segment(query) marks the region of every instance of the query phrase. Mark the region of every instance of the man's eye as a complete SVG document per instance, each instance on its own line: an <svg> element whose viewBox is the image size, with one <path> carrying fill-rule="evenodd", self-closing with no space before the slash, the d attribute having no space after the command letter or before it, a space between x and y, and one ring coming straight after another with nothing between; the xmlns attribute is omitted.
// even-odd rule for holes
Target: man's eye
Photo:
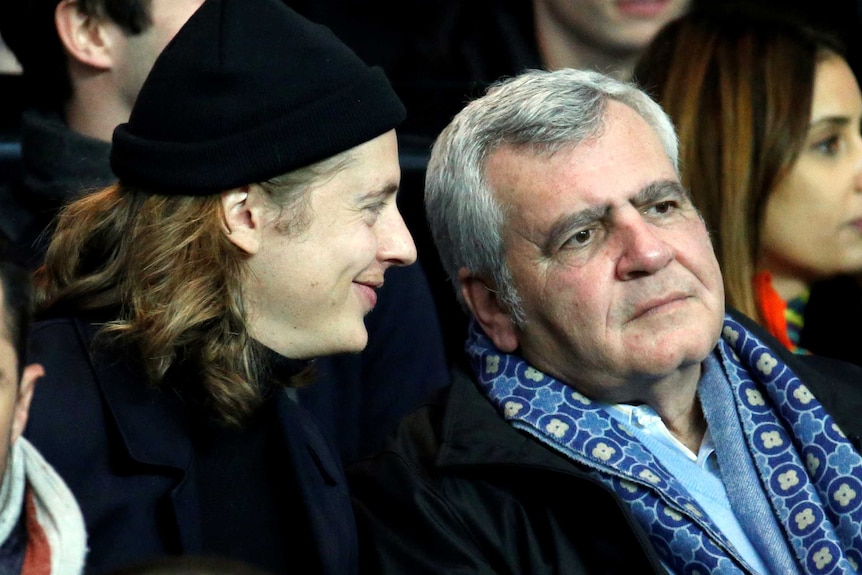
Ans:
<svg viewBox="0 0 862 575"><path fill-rule="evenodd" d="M658 214L666 214L670 212L676 205L676 203L672 201L664 201L656 204L651 207L651 210Z"/></svg>
<svg viewBox="0 0 862 575"><path fill-rule="evenodd" d="M584 245L588 243L592 239L593 235L593 230L588 229L586 230L582 230L577 232L569 239L568 243L578 246Z"/></svg>
<svg viewBox="0 0 862 575"><path fill-rule="evenodd" d="M364 209L368 214L376 219L383 212L387 205L386 201L380 200L366 206Z"/></svg>

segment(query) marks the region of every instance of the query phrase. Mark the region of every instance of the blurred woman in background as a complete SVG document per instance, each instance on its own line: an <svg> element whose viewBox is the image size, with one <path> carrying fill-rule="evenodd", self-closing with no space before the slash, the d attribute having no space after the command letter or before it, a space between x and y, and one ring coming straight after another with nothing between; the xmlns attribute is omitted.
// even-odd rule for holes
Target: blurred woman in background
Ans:
<svg viewBox="0 0 862 575"><path fill-rule="evenodd" d="M710 2L663 27L637 63L633 78L658 100L674 120L679 134L683 179L711 231L725 279L728 304L757 320L787 347L799 353L812 352L862 363L862 348L836 329L836 322L862 316L862 292L853 276L862 271L862 95L839 40L825 31L812 29L789 13L763 10L755 6Z"/></svg>

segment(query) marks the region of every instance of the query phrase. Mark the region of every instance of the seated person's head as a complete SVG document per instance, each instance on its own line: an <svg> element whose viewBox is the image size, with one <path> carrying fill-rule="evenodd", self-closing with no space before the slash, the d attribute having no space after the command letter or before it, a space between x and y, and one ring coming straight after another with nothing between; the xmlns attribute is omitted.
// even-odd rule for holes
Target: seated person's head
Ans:
<svg viewBox="0 0 862 575"><path fill-rule="evenodd" d="M497 348L510 353L516 350L539 369L567 382L619 381L642 374L658 377L684 366L698 366L718 341L724 314L724 297L720 271L706 229L678 175L676 137L670 120L657 104L639 89L590 71L563 69L552 72L532 71L491 88L485 96L465 106L434 144L426 181L426 205L431 228L448 274L459 283L460 296Z"/></svg>

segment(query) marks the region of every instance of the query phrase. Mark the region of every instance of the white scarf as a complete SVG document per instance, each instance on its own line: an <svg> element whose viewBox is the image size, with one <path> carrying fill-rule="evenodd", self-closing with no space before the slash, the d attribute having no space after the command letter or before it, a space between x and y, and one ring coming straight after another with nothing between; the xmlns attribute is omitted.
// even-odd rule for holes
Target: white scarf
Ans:
<svg viewBox="0 0 862 575"><path fill-rule="evenodd" d="M85 524L79 507L73 495L62 479L27 439L22 436L10 447L10 456L0 490L0 542L5 541L17 523L24 509L26 488L29 484L35 502L37 519L45 534L51 549L51 575L80 575L83 571L87 549Z"/></svg>

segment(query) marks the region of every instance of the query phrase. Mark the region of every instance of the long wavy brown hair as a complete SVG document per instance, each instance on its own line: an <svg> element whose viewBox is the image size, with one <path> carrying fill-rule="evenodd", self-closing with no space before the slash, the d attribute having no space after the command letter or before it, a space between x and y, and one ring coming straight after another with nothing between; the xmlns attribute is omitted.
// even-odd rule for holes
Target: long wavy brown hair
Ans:
<svg viewBox="0 0 862 575"><path fill-rule="evenodd" d="M760 246L760 230L767 198L792 167L801 152L808 130L817 64L828 56L843 55L841 42L824 31L811 29L792 14L767 13L758 7L711 2L704 8L692 11L663 28L643 54L635 69L634 79L661 104L673 120L680 137L681 176L710 229L724 277L728 304L762 323L762 316L754 292L753 283Z"/></svg>
<svg viewBox="0 0 862 575"><path fill-rule="evenodd" d="M60 215L43 264L35 273L37 315L41 316L80 315L105 319L99 335L137 351L152 385L174 386L181 395L201 401L207 409L229 424L240 425L262 401L259 379L267 372L262 349L249 335L242 289L248 255L228 240L223 227L224 216L219 193L201 197L160 194L119 184L84 196L65 207ZM351 156L346 153L259 184L281 211L277 229L288 235L301 231L314 216L307 211L307 189L345 165ZM184 376L173 382L165 375L177 368Z"/></svg>

